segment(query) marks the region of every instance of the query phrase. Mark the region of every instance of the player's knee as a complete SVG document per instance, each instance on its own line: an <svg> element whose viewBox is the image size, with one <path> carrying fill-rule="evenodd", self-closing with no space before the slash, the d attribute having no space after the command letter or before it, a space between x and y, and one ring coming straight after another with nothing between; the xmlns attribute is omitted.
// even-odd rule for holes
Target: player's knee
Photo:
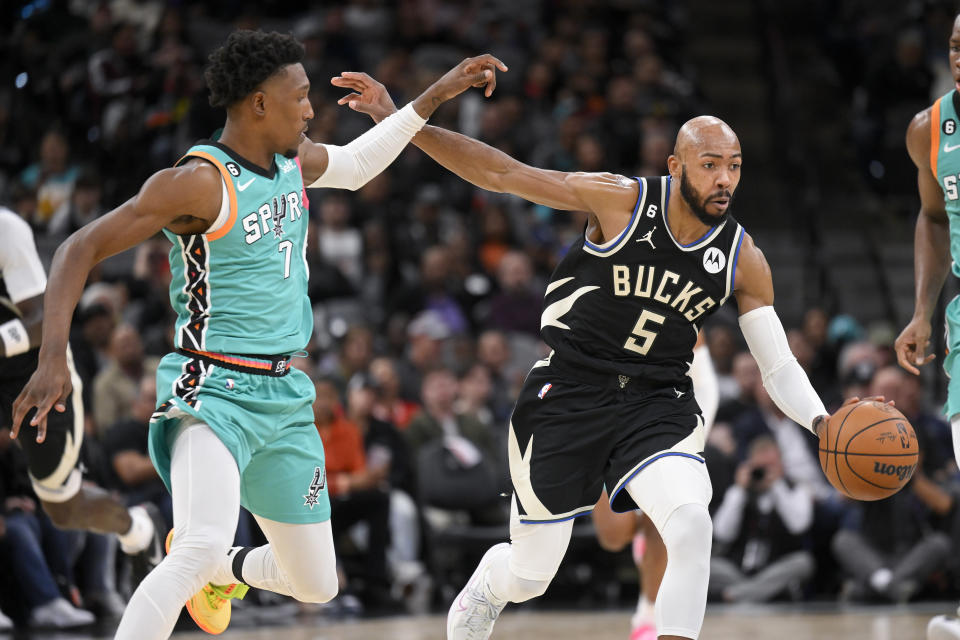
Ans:
<svg viewBox="0 0 960 640"><path fill-rule="evenodd" d="M207 527L199 530L175 531L173 542L168 558L169 562L177 565L182 571L188 571L201 577L208 581L216 572L230 548L234 532L217 530Z"/></svg>
<svg viewBox="0 0 960 640"><path fill-rule="evenodd" d="M510 574L509 597L509 601L517 603L526 601L540 596L544 594L549 586L551 580L534 580L518 577L511 570Z"/></svg>
<svg viewBox="0 0 960 640"><path fill-rule="evenodd" d="M339 583L335 569L330 568L313 571L307 575L299 576L287 576L290 584L291 595L300 602L311 603L326 603L338 595Z"/></svg>
<svg viewBox="0 0 960 640"><path fill-rule="evenodd" d="M708 564L712 542L712 522L706 506L698 503L689 503L680 506L674 510L665 523L661 535L668 552L668 562L679 555L683 555L692 560Z"/></svg>

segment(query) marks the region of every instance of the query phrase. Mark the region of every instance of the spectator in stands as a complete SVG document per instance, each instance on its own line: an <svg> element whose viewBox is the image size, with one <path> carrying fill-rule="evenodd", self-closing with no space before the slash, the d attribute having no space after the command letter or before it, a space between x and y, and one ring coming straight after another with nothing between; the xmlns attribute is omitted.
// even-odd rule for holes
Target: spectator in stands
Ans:
<svg viewBox="0 0 960 640"><path fill-rule="evenodd" d="M510 344L505 334L501 331L490 329L481 333L477 342L477 360L487 368L493 388L491 398L495 420L504 422L509 418L522 379L513 361ZM523 364L527 370L532 363L528 362Z"/></svg>
<svg viewBox="0 0 960 640"><path fill-rule="evenodd" d="M451 336L450 329L437 312L429 310L422 312L412 319L407 328L409 342L404 357L397 366L400 379L401 396L408 401L420 402L420 390L426 373L440 365L444 342Z"/></svg>
<svg viewBox="0 0 960 640"><path fill-rule="evenodd" d="M140 382L144 377L152 379L159 361L154 357L145 357L139 333L132 325L122 324L115 329L110 340L110 362L94 377L93 415L98 434L102 435L109 428L120 420L128 417L140 386Z"/></svg>
<svg viewBox="0 0 960 640"><path fill-rule="evenodd" d="M840 385L840 393L836 398L857 396L866 398L869 394L869 385L881 363L875 346L868 341L857 340L845 344L838 357L838 381Z"/></svg>
<svg viewBox="0 0 960 640"><path fill-rule="evenodd" d="M8 430L3 428L0 432L0 518L5 524L6 533L2 541L10 550L13 573L29 608L29 626L36 627L69 628L90 624L96 619L89 611L78 609L61 595L56 578L44 550L57 555L54 561L62 575L70 571L66 541L69 534L56 529L37 505L28 474L25 455L20 447L14 445Z"/></svg>
<svg viewBox="0 0 960 640"><path fill-rule="evenodd" d="M535 289L533 268L529 257L521 251L508 251L501 259L496 273L500 291L490 299L488 316L486 326L508 333L519 332L538 337L540 328L540 313L542 305L542 294L539 288Z"/></svg>
<svg viewBox="0 0 960 640"><path fill-rule="evenodd" d="M358 426L345 416L336 386L332 380L320 379L315 382L316 398L313 407L315 423L323 442L325 457L325 471L331 506L331 521L335 540L341 540L338 549L342 554L342 537L357 523L364 522L367 526L367 540L360 571L352 574L348 571L348 579L361 583L359 598L370 610L390 604L386 551L389 545L389 494L381 488L389 474L389 464L367 465L363 434Z"/></svg>
<svg viewBox="0 0 960 640"><path fill-rule="evenodd" d="M148 446L149 421L156 405L156 395L155 380L145 376L139 380L137 395L127 416L121 418L106 430L102 438L102 446L113 477L112 485L119 489L130 505L149 501L158 506L167 522L172 523L172 508L170 497L149 457Z"/></svg>
<svg viewBox="0 0 960 640"><path fill-rule="evenodd" d="M78 171L73 186L68 205L59 207L52 215L46 230L47 234L62 239L98 217L106 211L102 204L102 188L100 175L96 168L88 165Z"/></svg>
<svg viewBox="0 0 960 640"><path fill-rule="evenodd" d="M351 219L350 201L344 196L336 192L325 193L320 204L319 242L318 249L323 260L338 269L343 276L347 279L355 290L359 290L362 283L363 271L363 244L361 232L350 225Z"/></svg>
<svg viewBox="0 0 960 640"><path fill-rule="evenodd" d="M441 367L430 372L424 377L421 396L423 409L411 421L405 433L414 459L422 446L438 438L449 442L451 446L463 451L464 458L472 460L484 456L495 460L496 452L491 431L473 414L463 414L455 412L455 405L458 389L457 377L450 371Z"/></svg>
<svg viewBox="0 0 960 640"><path fill-rule="evenodd" d="M393 424L401 431L406 429L410 421L419 410L419 404L406 399L400 395L401 385L396 363L391 357L383 356L374 359L370 364L369 372L379 389L379 393L373 408L373 415L379 420Z"/></svg>
<svg viewBox="0 0 960 640"><path fill-rule="evenodd" d="M387 553L395 593L422 596L422 580L426 572L420 557L420 514L413 498L415 482L413 464L406 440L393 424L376 418L373 411L381 392L381 387L375 378L366 372L359 372L350 379L347 391L347 418L354 422L362 433L367 465L372 472L382 473L383 468L387 470L380 487L390 495L390 544ZM411 603L416 608L423 609L424 602Z"/></svg>
<svg viewBox="0 0 960 640"><path fill-rule="evenodd" d="M939 528L944 526L943 518L953 511L955 497L932 479L939 470L921 461L908 485L892 496L878 501L855 501L849 506L843 529L836 534L832 544L835 557L847 576L840 599L857 601L875 598L902 603L909 601L922 588L929 577L944 566L951 553L951 538ZM924 461L931 444L918 434L921 456Z"/></svg>
<svg viewBox="0 0 960 640"><path fill-rule="evenodd" d="M336 381L341 397L346 398L347 383L356 374L367 370L373 357L374 334L367 326L355 325L350 327L341 339L338 350L320 361L319 373Z"/></svg>
<svg viewBox="0 0 960 640"><path fill-rule="evenodd" d="M756 391L762 384L758 367L755 360L749 352L740 352L733 357L730 377L733 381L736 389L735 393L726 399L721 399L716 418L716 422L735 423L740 416L757 407Z"/></svg>
<svg viewBox="0 0 960 640"><path fill-rule="evenodd" d="M796 486L786 478L778 446L770 436L759 436L749 444L749 456L736 470L734 483L725 493L722 502L714 515L714 537L718 545L711 563L709 593L727 602L762 602L770 600L786 591L794 600L801 597L803 583L813 575L814 564L812 555L803 549L804 535L810 528L813 518L813 498L804 486Z"/></svg>
<svg viewBox="0 0 960 640"><path fill-rule="evenodd" d="M919 377L908 374L897 365L885 367L877 371L872 380L869 392L871 396L882 395L888 400L894 401L896 407L908 420L924 444L923 466L927 473L932 475L941 474L938 480L945 480L946 470L954 468L952 432L948 422L925 406L921 381Z"/></svg>
<svg viewBox="0 0 960 640"><path fill-rule="evenodd" d="M37 207L35 218L29 221L36 231L46 233L52 220L69 208L70 199L79 170L69 162L70 150L69 144L64 134L56 129L51 129L42 137L38 161L24 169L19 178L24 186L36 193Z"/></svg>

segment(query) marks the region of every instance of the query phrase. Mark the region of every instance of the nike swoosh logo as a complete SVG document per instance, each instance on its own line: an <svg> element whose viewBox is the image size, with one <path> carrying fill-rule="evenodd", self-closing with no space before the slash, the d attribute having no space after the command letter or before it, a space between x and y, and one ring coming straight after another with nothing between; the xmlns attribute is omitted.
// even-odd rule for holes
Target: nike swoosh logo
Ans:
<svg viewBox="0 0 960 640"><path fill-rule="evenodd" d="M960 144L954 145L950 145L949 143L945 143L943 148L943 152L945 153L949 153L959 148L960 148Z"/></svg>
<svg viewBox="0 0 960 640"><path fill-rule="evenodd" d="M255 178L252 178L245 183L238 183L237 185L237 189L242 192L243 191L252 184L255 180Z"/></svg>

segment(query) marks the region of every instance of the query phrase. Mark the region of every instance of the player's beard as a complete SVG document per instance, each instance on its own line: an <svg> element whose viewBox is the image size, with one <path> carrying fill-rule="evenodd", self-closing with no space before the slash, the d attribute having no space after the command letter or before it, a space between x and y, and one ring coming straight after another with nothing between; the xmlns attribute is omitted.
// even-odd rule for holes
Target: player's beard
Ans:
<svg viewBox="0 0 960 640"><path fill-rule="evenodd" d="M298 155L298 149L294 148L286 151L282 153L283 157L290 159L295 159Z"/></svg>
<svg viewBox="0 0 960 640"><path fill-rule="evenodd" d="M704 224L711 227L721 225L726 219L731 209L733 200L733 193L728 190L719 191L704 197L691 185L687 179L685 165L681 172L680 189L682 197L696 217ZM721 215L714 215L707 212L706 207L708 200L719 197L724 197L728 199L727 209Z"/></svg>

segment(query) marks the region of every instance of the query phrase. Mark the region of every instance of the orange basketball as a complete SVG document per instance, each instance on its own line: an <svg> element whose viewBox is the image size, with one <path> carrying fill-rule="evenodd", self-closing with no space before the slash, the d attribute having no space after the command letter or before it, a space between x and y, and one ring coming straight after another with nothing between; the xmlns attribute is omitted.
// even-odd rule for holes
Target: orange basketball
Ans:
<svg viewBox="0 0 960 640"><path fill-rule="evenodd" d="M854 499L867 501L883 499L897 493L910 479L918 462L919 448L916 434L912 426L900 412L888 404L872 401L862 401L842 408L828 420L821 432L819 447L820 463L830 483L840 492Z"/></svg>

